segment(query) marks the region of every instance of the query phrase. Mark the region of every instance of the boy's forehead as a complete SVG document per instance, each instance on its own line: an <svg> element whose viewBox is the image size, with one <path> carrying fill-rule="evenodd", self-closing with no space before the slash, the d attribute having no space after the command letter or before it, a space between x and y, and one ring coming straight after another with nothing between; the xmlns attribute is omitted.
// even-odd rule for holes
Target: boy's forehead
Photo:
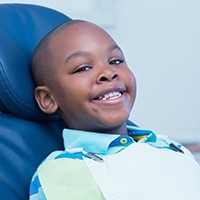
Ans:
<svg viewBox="0 0 200 200"><path fill-rule="evenodd" d="M59 60L62 60L73 53L78 51L97 52L95 53L102 51L102 52L106 52L108 51L106 50L112 46L118 46L117 44L107 32L98 26L92 23L88 22L77 22L79 23L72 24L69 26L63 27L52 37L50 42L48 46L49 52L50 53L52 58L57 58L53 60L56 62Z"/></svg>

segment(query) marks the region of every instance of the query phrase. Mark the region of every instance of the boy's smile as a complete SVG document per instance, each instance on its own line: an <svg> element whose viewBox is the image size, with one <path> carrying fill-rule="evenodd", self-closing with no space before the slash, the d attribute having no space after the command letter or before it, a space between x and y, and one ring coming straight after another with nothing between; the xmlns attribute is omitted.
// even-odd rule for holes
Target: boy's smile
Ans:
<svg viewBox="0 0 200 200"><path fill-rule="evenodd" d="M101 92L94 97L91 98L91 100L93 103L97 103L99 104L111 106L113 104L117 104L121 103L125 100L126 96L125 98L125 93L126 91L125 86L114 86L109 89L101 91Z"/></svg>
<svg viewBox="0 0 200 200"><path fill-rule="evenodd" d="M128 118L135 99L136 91L136 85L134 76L127 66L124 56L121 50L115 42L104 30L93 24L86 22L79 22L59 32L51 39L49 47L52 61L50 81L45 82L51 97L57 107L57 111L71 129L79 129L88 131L105 132L112 132L122 134L126 134L126 121Z"/></svg>

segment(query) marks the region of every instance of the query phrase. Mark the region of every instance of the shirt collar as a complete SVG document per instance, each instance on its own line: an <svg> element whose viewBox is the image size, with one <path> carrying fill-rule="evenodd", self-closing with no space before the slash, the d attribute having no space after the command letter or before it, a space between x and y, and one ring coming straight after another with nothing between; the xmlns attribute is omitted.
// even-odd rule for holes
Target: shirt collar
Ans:
<svg viewBox="0 0 200 200"><path fill-rule="evenodd" d="M122 145L127 146L134 142L134 136L142 136L146 135L148 137L140 137L143 138L138 141L141 142L146 142L150 141L151 142L155 142L156 140L156 136L153 132L149 130L145 130L138 127L132 126L127 126L127 131L128 129L129 136L116 134L110 134L93 132L89 132L80 130L68 129L64 129L63 131L64 145L65 149L68 149L81 148L85 151L95 153L101 154L105 154L107 153L110 146L111 145L118 146Z"/></svg>

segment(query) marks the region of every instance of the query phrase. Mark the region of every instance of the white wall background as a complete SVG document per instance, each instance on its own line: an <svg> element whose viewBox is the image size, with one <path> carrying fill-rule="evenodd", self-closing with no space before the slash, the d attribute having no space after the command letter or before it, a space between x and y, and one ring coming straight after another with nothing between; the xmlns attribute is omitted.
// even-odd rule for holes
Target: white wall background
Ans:
<svg viewBox="0 0 200 200"><path fill-rule="evenodd" d="M155 130L157 133L166 134L173 138L182 142L189 141L200 141L200 42L200 0L100 0L62 0L58 1L38 0L21 0L16 1L12 0L1 1L1 3L24 2L48 6L65 13L74 18L83 18L94 22L103 27L111 34L124 50L129 66L136 75L138 86L138 92L136 102L133 110L131 114L131 118L134 122L143 127Z"/></svg>

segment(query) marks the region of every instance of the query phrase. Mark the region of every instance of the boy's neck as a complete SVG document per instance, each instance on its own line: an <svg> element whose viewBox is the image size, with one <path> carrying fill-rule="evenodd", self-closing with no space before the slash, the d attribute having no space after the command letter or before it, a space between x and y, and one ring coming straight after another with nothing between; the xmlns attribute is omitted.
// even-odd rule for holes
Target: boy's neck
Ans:
<svg viewBox="0 0 200 200"><path fill-rule="evenodd" d="M110 134L115 134L124 135L128 135L127 126L126 128L126 123L122 124L121 126L108 129L104 131L98 131L98 132Z"/></svg>
<svg viewBox="0 0 200 200"><path fill-rule="evenodd" d="M70 129L73 129L85 131L94 132L109 134L127 135L128 135L128 131L127 129L126 122L118 126L108 127L94 128L91 129L91 128L86 129L88 128L82 129L84 128L80 129L82 128L75 128L68 125L69 130Z"/></svg>

